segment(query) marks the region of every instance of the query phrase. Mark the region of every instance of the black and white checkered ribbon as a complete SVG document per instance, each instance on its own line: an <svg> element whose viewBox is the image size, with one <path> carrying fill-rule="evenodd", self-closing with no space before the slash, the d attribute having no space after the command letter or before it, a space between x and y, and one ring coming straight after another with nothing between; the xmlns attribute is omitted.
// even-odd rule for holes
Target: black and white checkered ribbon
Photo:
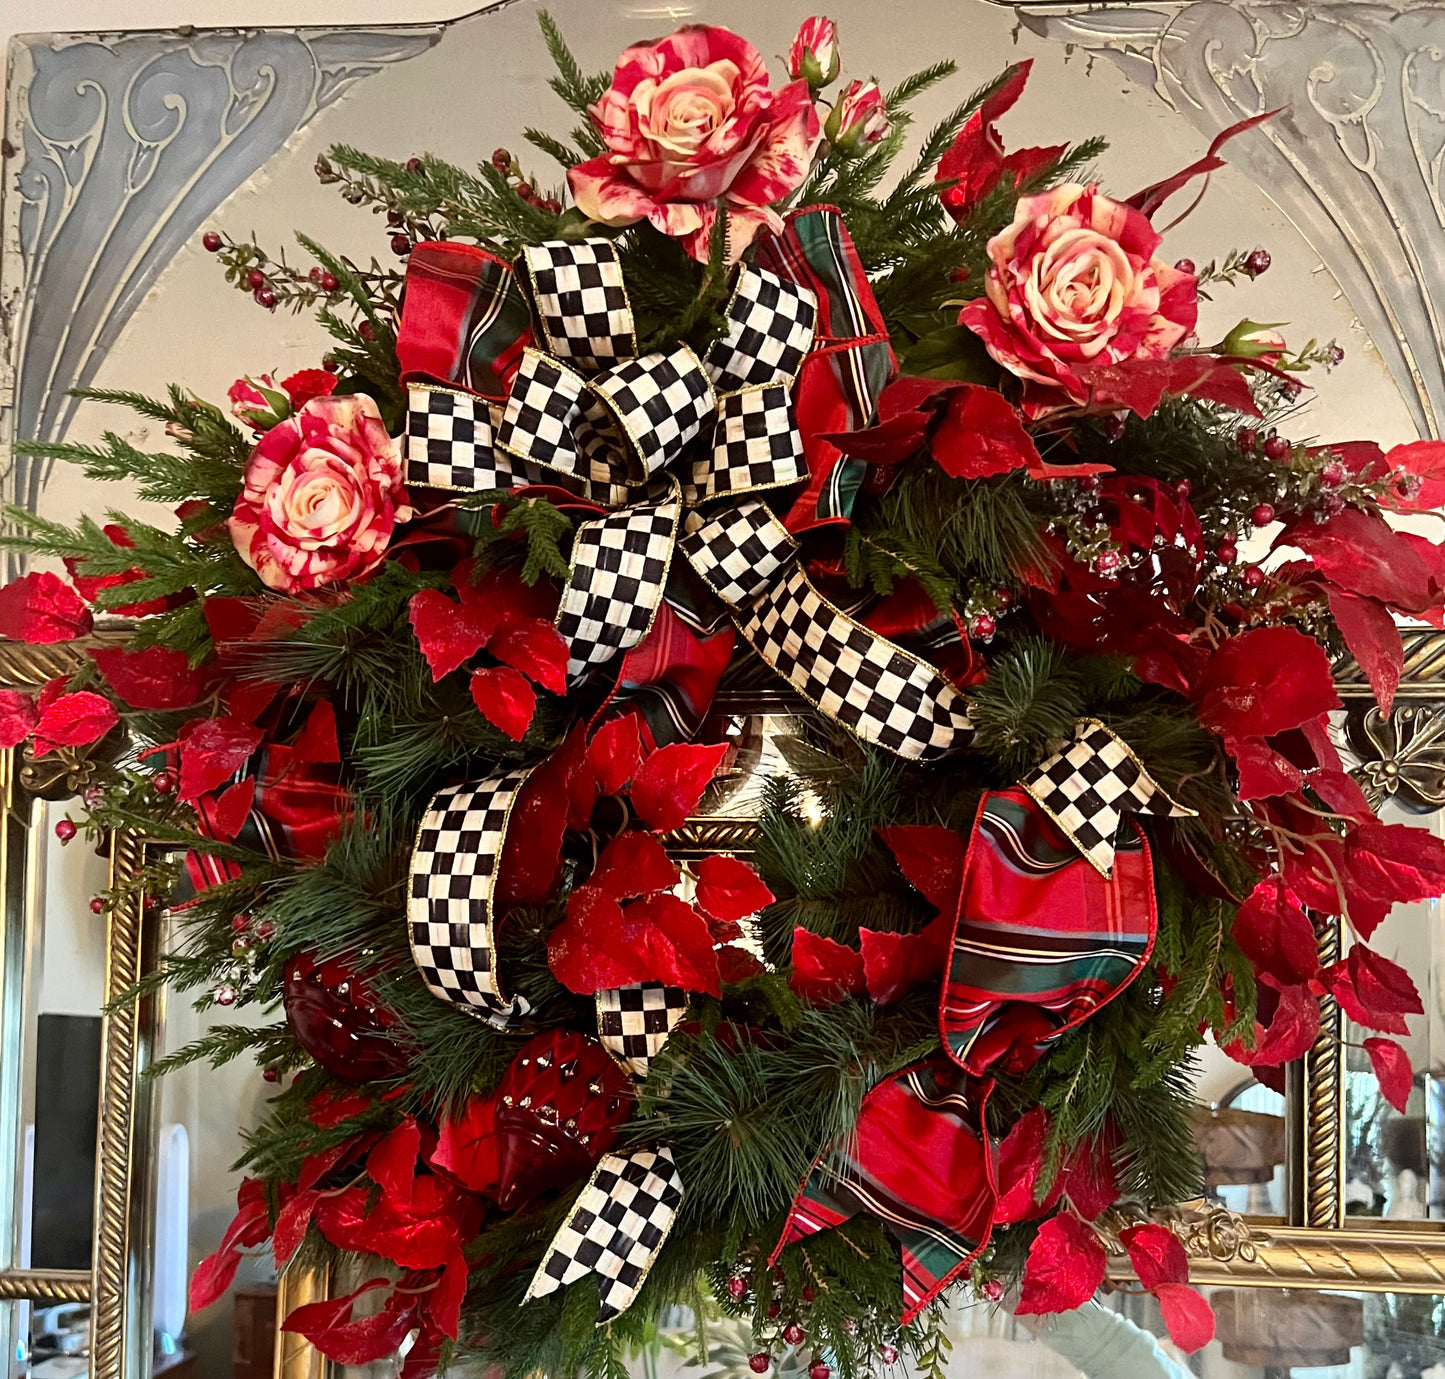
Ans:
<svg viewBox="0 0 1445 1379"><path fill-rule="evenodd" d="M603 1156L568 1217L550 1243L528 1287L524 1301L543 1296L594 1273L599 1281L598 1326L618 1317L632 1303L670 1231L682 1199L683 1187L670 1149L661 1147Z"/></svg>
<svg viewBox="0 0 1445 1379"><path fill-rule="evenodd" d="M646 982L597 991L595 999L599 1040L616 1060L635 1078L645 1078L652 1062L686 1014L690 1003L690 995L685 989L656 982Z"/></svg>
<svg viewBox="0 0 1445 1379"><path fill-rule="evenodd" d="M1027 774L1018 784L1047 812L1097 870L1107 878L1112 873L1117 832L1125 814L1141 814L1159 817L1193 817L1197 812L1178 804L1154 781L1132 750L1101 722L1093 718L1079 720L1074 739Z"/></svg>

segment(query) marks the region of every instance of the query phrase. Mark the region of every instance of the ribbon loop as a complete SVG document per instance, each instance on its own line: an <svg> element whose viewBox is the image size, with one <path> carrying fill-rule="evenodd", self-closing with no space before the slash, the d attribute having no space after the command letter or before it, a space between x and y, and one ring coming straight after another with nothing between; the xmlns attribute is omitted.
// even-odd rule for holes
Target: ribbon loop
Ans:
<svg viewBox="0 0 1445 1379"><path fill-rule="evenodd" d="M666 1044L672 1032L686 1015L691 999L688 990L658 982L643 982L596 991L595 1002L599 1040L618 1063L636 1079L646 1078L652 1061Z"/></svg>
<svg viewBox="0 0 1445 1379"><path fill-rule="evenodd" d="M550 353L588 372L637 355L633 318L615 245L605 237L577 241L550 241L525 248L523 256L537 318Z"/></svg>
<svg viewBox="0 0 1445 1379"><path fill-rule="evenodd" d="M776 383L756 386L724 396L719 402L711 452L695 461L688 480L683 483L684 498L692 505L713 498L787 486L807 477L803 446L793 415L788 385Z"/></svg>
<svg viewBox="0 0 1445 1379"><path fill-rule="evenodd" d="M684 343L667 353L657 353L620 363L595 376L589 384L611 413L624 445L622 480L637 486L678 458L686 446L699 436L717 406L711 383L695 353Z"/></svg>
<svg viewBox="0 0 1445 1379"><path fill-rule="evenodd" d="M526 461L573 476L582 469L582 461L574 431L583 417L582 402L586 386L584 380L566 365L534 348L527 348L517 373L494 441L497 447Z"/></svg>
<svg viewBox="0 0 1445 1379"><path fill-rule="evenodd" d="M707 352L706 366L719 395L774 382L793 382L813 344L817 312L816 298L809 288L764 269L742 265L726 313L726 330Z"/></svg>

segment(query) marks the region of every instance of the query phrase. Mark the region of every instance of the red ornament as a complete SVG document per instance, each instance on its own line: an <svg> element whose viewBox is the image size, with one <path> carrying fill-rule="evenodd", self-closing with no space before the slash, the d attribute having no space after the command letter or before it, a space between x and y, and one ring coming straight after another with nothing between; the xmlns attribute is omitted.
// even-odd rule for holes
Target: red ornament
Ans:
<svg viewBox="0 0 1445 1379"><path fill-rule="evenodd" d="M780 1304L775 1300L769 1303L766 1310L767 1318L774 1319L780 1314Z"/></svg>
<svg viewBox="0 0 1445 1379"><path fill-rule="evenodd" d="M344 960L317 961L308 952L293 956L285 967L283 1003L291 1030L308 1055L334 1076L353 1083L400 1077L409 1064L409 1047L398 1031L398 1018L377 1000L366 981Z"/></svg>
<svg viewBox="0 0 1445 1379"><path fill-rule="evenodd" d="M1251 515L1251 520L1256 527L1263 527L1269 525L1275 519L1275 511L1272 505L1265 503L1261 503L1254 508Z"/></svg>
<svg viewBox="0 0 1445 1379"><path fill-rule="evenodd" d="M992 638L996 630L995 620L989 615L981 613L972 618L969 624L969 634L972 639L986 641Z"/></svg>
<svg viewBox="0 0 1445 1379"><path fill-rule="evenodd" d="M55 836L63 843L67 843L76 836L77 828L74 822L67 818L63 818L55 824Z"/></svg>
<svg viewBox="0 0 1445 1379"><path fill-rule="evenodd" d="M750 1356L748 1362L750 1370L757 1374L764 1374L771 1366L771 1358L766 1352L757 1352Z"/></svg>
<svg viewBox="0 0 1445 1379"><path fill-rule="evenodd" d="M634 1103L632 1082L597 1040L568 1029L540 1033L525 1044L504 1075L495 1094L495 1121L499 1150L498 1205L505 1211L517 1211L545 1192L571 1184L586 1174L615 1141L617 1128L630 1116Z"/></svg>
<svg viewBox="0 0 1445 1379"><path fill-rule="evenodd" d="M373 342L376 338L376 331L374 326L369 319L364 319L357 325L357 332L361 339L368 342Z"/></svg>
<svg viewBox="0 0 1445 1379"><path fill-rule="evenodd" d="M791 1322L784 1327L781 1334L784 1341L789 1345L796 1346L802 1343L807 1338L803 1327L798 1322Z"/></svg>
<svg viewBox="0 0 1445 1379"><path fill-rule="evenodd" d="M203 236L202 243L207 252L216 253L221 249L223 243L221 235L214 231L207 231Z"/></svg>
<svg viewBox="0 0 1445 1379"><path fill-rule="evenodd" d="M245 933L249 930L250 920L248 915L243 913L233 917L231 923L231 927L234 933L241 934Z"/></svg>

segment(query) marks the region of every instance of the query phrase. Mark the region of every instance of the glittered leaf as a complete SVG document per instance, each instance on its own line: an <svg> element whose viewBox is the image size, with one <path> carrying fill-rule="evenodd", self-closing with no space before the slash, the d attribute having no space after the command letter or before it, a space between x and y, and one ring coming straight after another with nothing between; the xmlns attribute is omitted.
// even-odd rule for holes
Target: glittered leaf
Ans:
<svg viewBox="0 0 1445 1379"><path fill-rule="evenodd" d="M1318 642L1293 628L1282 626L1256 628L1226 639L1211 656L1198 687L1200 721L1228 740L1271 736L1294 728L1339 706L1328 658Z"/></svg>
<svg viewBox="0 0 1445 1379"><path fill-rule="evenodd" d="M864 969L862 953L801 927L794 928L789 985L795 994L815 1004L831 1004L850 995L862 994L864 987Z"/></svg>
<svg viewBox="0 0 1445 1379"><path fill-rule="evenodd" d="M362 1295L391 1283L385 1277L375 1277L364 1282L348 1294L301 1306L289 1313L280 1327L283 1331L304 1336L317 1350L337 1364L355 1366L366 1365L395 1353L414 1326L415 1302L404 1299L392 1306L397 1297L395 1291L382 1310L360 1318L353 1318L354 1305Z"/></svg>
<svg viewBox="0 0 1445 1379"><path fill-rule="evenodd" d="M488 652L502 662L519 670L544 689L556 694L566 694L566 670L570 654L567 643L552 623L538 618L527 618L510 623L496 632L487 645Z"/></svg>
<svg viewBox="0 0 1445 1379"><path fill-rule="evenodd" d="M1389 715L1402 672L1404 653L1400 630L1388 608L1374 599L1357 596L1331 587L1327 592L1331 614L1349 651L1365 674L1382 714Z"/></svg>
<svg viewBox="0 0 1445 1379"><path fill-rule="evenodd" d="M1216 1319L1211 1304L1199 1292L1185 1284L1168 1283L1160 1285L1153 1290L1158 1300L1165 1325L1174 1344L1187 1354L1203 1349L1214 1338Z"/></svg>
<svg viewBox="0 0 1445 1379"><path fill-rule="evenodd" d="M0 749L10 749L20 744L34 729L40 717L34 697L16 690L0 689Z"/></svg>
<svg viewBox="0 0 1445 1379"><path fill-rule="evenodd" d="M1381 515L1348 506L1322 523L1306 520L1289 525L1276 539L1275 546L1289 545L1305 552L1333 587L1385 603L1407 613L1422 613L1438 605L1443 594L1436 572L1422 550L1392 528Z"/></svg>
<svg viewBox="0 0 1445 1379"><path fill-rule="evenodd" d="M613 838L602 851L588 883L613 900L634 898L651 892L669 890L677 884L679 874L662 845L652 834L638 830L628 830Z"/></svg>
<svg viewBox="0 0 1445 1379"><path fill-rule="evenodd" d="M119 716L109 699L90 691L61 695L42 705L35 731L34 753L38 758L56 746L83 746L99 741L119 722Z"/></svg>
<svg viewBox="0 0 1445 1379"><path fill-rule="evenodd" d="M461 666L484 647L496 627L496 610L475 601L457 603L438 590L424 588L411 597L408 607L409 620L435 681Z"/></svg>
<svg viewBox="0 0 1445 1379"><path fill-rule="evenodd" d="M1017 411L999 391L976 384L962 383L950 394L945 415L932 437L929 448L934 459L948 476L958 479L987 478L1022 468L1036 469L1041 463L1039 454Z"/></svg>
<svg viewBox="0 0 1445 1379"><path fill-rule="evenodd" d="M408 1115L370 1150L366 1165L367 1174L382 1190L384 1196L404 1205L411 1202L421 1141L419 1125L414 1117Z"/></svg>
<svg viewBox="0 0 1445 1379"><path fill-rule="evenodd" d="M1319 977L1320 985L1333 996L1348 1019L1357 1024L1389 1034L1407 1035L1409 1031L1405 1016L1397 1012L1367 1009L1358 998L1345 959L1325 968Z"/></svg>
<svg viewBox="0 0 1445 1379"><path fill-rule="evenodd" d="M1407 1053L1401 1045L1390 1039L1374 1037L1363 1040L1363 1045L1380 1086L1381 1094L1402 1116L1406 1114L1407 1106L1413 1086L1413 1074Z"/></svg>
<svg viewBox="0 0 1445 1379"><path fill-rule="evenodd" d="M181 763L179 796L182 800L191 801L214 790L228 780L246 763L262 741L264 735L260 729L233 718L193 720L183 727L179 736Z"/></svg>
<svg viewBox="0 0 1445 1379"><path fill-rule="evenodd" d="M1049 1124L1048 1113L1036 1105L1022 1116L1009 1131L999 1146L997 1176L999 1195L994 1218L996 1225L1010 1224L1046 1214L1056 1202L1060 1192L1059 1183L1055 1183L1043 1202L1036 1201L1036 1185L1043 1163L1044 1146Z"/></svg>
<svg viewBox="0 0 1445 1379"><path fill-rule="evenodd" d="M1164 1226L1154 1223L1145 1223L1120 1230L1119 1237L1127 1249L1132 1267L1145 1288L1152 1290L1161 1284L1179 1284L1188 1282L1188 1261L1183 1245L1175 1234Z"/></svg>
<svg viewBox="0 0 1445 1379"><path fill-rule="evenodd" d="M1104 1280L1107 1264L1105 1251L1095 1231L1070 1212L1060 1212L1042 1225L1030 1249L1022 1281L1021 1299L1015 1311L1020 1315L1043 1314L1073 1310L1090 1300Z"/></svg>
<svg viewBox="0 0 1445 1379"><path fill-rule="evenodd" d="M1350 948L1347 963L1354 989L1362 1005L1368 1010L1388 1012L1403 1015L1424 1014L1421 996L1411 975L1401 966L1377 953L1360 941Z"/></svg>
<svg viewBox="0 0 1445 1379"><path fill-rule="evenodd" d="M89 633L92 627L92 615L78 592L52 572L31 572L0 588L0 636L32 644L48 644L69 641Z"/></svg>
<svg viewBox="0 0 1445 1379"><path fill-rule="evenodd" d="M321 1193L313 1188L305 1188L298 1191L287 1201L278 1214L272 1238L272 1253L277 1270L282 1269L305 1239L316 1204L320 1199Z"/></svg>
<svg viewBox="0 0 1445 1379"><path fill-rule="evenodd" d="M484 668L473 673L470 683L471 696L481 714L513 740L520 741L526 734L535 713L536 695L526 677L519 671L507 666Z"/></svg>
<svg viewBox="0 0 1445 1379"><path fill-rule="evenodd" d="M715 854L703 859L697 868L696 904L703 912L717 921L739 921L760 911L776 899L751 866L737 858Z"/></svg>
<svg viewBox="0 0 1445 1379"><path fill-rule="evenodd" d="M726 743L712 745L675 744L663 747L653 752L636 772L629 795L632 805L645 825L658 833L680 828L695 809L705 789L730 749Z"/></svg>

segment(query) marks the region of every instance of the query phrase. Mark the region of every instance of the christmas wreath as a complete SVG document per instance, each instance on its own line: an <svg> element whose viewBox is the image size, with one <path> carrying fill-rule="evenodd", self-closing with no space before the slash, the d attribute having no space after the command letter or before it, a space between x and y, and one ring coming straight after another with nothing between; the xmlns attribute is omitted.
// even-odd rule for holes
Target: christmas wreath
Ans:
<svg viewBox="0 0 1445 1379"><path fill-rule="evenodd" d="M1396 1035L1422 1006L1408 975L1368 946L1390 904L1445 893L1445 843L1377 819L1331 743L1332 657L1349 650L1388 711L1403 663L1397 616L1438 622L1445 611L1445 550L1387 520L1445 500L1445 445L1310 444L1286 437L1309 371L1340 356L1247 320L1213 346L1196 336L1198 299L1268 270L1262 248L1203 266L1160 258L1159 207L1222 162L1218 152L1124 200L1083 179L1102 142L1007 151L996 125L1025 89L1024 62L958 105L899 172L912 99L956 70L939 62L888 91L856 79L822 103L840 68L833 23L804 22L776 89L757 50L725 28L694 26L626 50L612 75L586 77L544 15L572 134L526 136L567 171L568 205L502 149L477 170L335 148L316 168L350 202L384 215L400 266L359 266L301 238L311 269L208 232L229 281L268 310L314 308L335 344L317 369L239 379L226 412L175 386L165 398L90 392L164 425L171 449L144 453L126 440L24 447L176 507L176 531L117 514L68 529L14 509L8 548L64 560L71 578L35 571L0 590L0 633L35 643L85 637L97 612L131 619L70 678L0 700L4 746L111 746L101 781L61 836L134 828L186 860L152 866L133 884L169 896L180 936L158 976L208 1006L265 1008L274 1022L218 1027L160 1065L251 1056L277 1093L246 1142L237 1218L192 1282L194 1308L224 1292L244 1251L269 1241L281 1270L351 1262L355 1283L283 1320L343 1363L404 1351L408 1377L477 1355L505 1374L613 1374L678 1311L748 1320L759 1375L796 1347L816 1379L900 1361L941 1368L940 1300L958 1283L994 1298L1021 1275L1020 1312L1066 1310L1093 1296L1118 1245L1185 1349L1213 1333L1166 1210L1200 1189L1190 1130L1192 1051L1210 1037L1267 1083L1316 1039L1321 993L1382 1036L1365 1041L1386 1097L1403 1104L1411 1074ZM740 769L716 695L767 685L792 705L750 854L679 861L676 834ZM1322 965L1312 916L1342 916L1355 937L1343 961Z"/></svg>

